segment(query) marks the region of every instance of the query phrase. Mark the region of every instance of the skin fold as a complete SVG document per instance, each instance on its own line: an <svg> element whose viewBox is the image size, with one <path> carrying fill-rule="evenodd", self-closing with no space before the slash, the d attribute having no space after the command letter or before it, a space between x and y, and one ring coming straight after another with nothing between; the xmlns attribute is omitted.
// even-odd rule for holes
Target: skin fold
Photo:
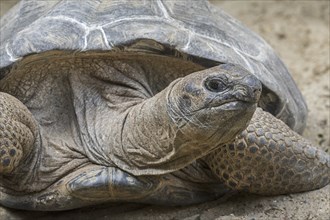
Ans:
<svg viewBox="0 0 330 220"><path fill-rule="evenodd" d="M2 177L0 183L1 196L0 203L9 207L34 210L64 210L107 202L137 202L167 205L187 205L215 199L233 190L244 191L265 195L283 194L317 189L329 183L330 158L328 154L318 149L275 117L257 107L262 87L259 80L240 66L232 64L223 64L206 70L195 64L180 62L173 58L127 55L101 55L96 59L94 54L74 58L64 55L59 56L51 54L43 59L30 58L18 65L9 76L0 82L0 170ZM167 72L166 76L156 75L157 71Z"/></svg>

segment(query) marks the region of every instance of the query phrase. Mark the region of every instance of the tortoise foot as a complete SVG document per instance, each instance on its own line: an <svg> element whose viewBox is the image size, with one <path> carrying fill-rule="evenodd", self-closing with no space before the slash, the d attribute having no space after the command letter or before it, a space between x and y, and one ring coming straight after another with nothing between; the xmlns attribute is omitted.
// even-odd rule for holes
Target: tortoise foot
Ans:
<svg viewBox="0 0 330 220"><path fill-rule="evenodd" d="M33 146L37 132L37 125L28 109L18 100L12 96L8 94L0 92L0 174L5 175L12 173L15 169L31 150Z"/></svg>

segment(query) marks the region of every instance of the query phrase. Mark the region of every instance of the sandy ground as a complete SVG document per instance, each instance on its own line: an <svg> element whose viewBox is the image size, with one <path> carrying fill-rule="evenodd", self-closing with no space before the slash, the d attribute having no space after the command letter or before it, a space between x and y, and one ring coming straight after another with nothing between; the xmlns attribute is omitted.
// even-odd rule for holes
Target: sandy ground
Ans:
<svg viewBox="0 0 330 220"><path fill-rule="evenodd" d="M329 27L330 1L212 1L217 7L221 7L226 11L240 20L267 40L273 47L288 67L307 101L309 108L309 117L307 127L304 136L316 143L329 152L330 95ZM132 205L117 205L113 207L106 205L98 207L57 213L27 212L11 210L0 207L0 219L25 219L29 218L40 219L133 219L184 219L188 220L211 219L298 219L318 219L325 220L330 218L330 185L322 189L306 193L272 197L263 197L251 195L236 195L228 198L224 203L223 199L203 204L186 207L167 207ZM0 1L1 13L5 12L15 1Z"/></svg>

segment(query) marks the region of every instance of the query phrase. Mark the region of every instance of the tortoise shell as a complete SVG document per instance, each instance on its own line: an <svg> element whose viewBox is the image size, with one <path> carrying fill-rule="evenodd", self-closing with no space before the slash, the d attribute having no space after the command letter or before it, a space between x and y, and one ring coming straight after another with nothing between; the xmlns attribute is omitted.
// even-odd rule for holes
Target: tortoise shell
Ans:
<svg viewBox="0 0 330 220"><path fill-rule="evenodd" d="M14 63L31 54L40 54L52 50L83 51L93 51L134 50L177 57L181 59L186 59L201 63L206 66L213 66L219 63L230 63L239 64L256 76L263 83L263 93L259 105L264 109L283 121L296 131L301 133L305 126L307 114L307 107L301 94L284 64L266 42L239 22L223 11L212 6L206 1L167 1L163 0L151 1L101 1L87 0L82 2L78 1L26 1L19 2L14 8L1 19L0 62L0 80L8 74Z"/></svg>

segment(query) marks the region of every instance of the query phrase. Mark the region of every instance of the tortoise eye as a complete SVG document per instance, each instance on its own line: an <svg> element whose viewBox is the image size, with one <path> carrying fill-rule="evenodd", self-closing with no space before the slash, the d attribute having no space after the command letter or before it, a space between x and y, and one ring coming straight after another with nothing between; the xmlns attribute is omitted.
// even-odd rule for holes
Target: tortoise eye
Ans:
<svg viewBox="0 0 330 220"><path fill-rule="evenodd" d="M205 84L206 89L212 92L221 92L227 89L227 85L224 83L222 79L218 78L214 78L210 79L206 79L204 84Z"/></svg>

